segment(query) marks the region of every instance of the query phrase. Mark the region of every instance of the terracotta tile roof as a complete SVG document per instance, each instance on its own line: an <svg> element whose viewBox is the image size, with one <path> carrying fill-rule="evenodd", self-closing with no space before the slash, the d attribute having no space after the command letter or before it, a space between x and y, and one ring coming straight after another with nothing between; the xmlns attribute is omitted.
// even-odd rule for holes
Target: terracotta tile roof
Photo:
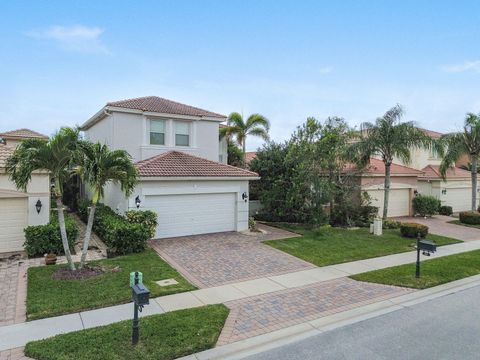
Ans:
<svg viewBox="0 0 480 360"><path fill-rule="evenodd" d="M222 164L178 151L170 151L136 163L140 176L145 177L258 177L257 173L231 166Z"/></svg>
<svg viewBox="0 0 480 360"><path fill-rule="evenodd" d="M107 106L110 106L124 108L160 113L182 115L190 116L211 117L225 119L226 116L191 106L169 100L155 96L148 96L137 98L129 99L107 103Z"/></svg>
<svg viewBox="0 0 480 360"><path fill-rule="evenodd" d="M434 131L422 128L417 128L422 131L427 135L428 135L433 138L440 138L443 134L439 132Z"/></svg>
<svg viewBox="0 0 480 360"><path fill-rule="evenodd" d="M246 152L246 161L247 163L251 162L255 157L256 159L256 152Z"/></svg>
<svg viewBox="0 0 480 360"><path fill-rule="evenodd" d="M391 169L391 175L410 175L419 176L424 172L413 168L398 164L392 162ZM383 161L375 158L371 158L370 163L365 172L367 174L381 174L381 175L385 174L385 165Z"/></svg>
<svg viewBox="0 0 480 360"><path fill-rule="evenodd" d="M2 144L0 144L0 168L4 168L5 166L6 160L13 154L15 149L12 147Z"/></svg>
<svg viewBox="0 0 480 360"><path fill-rule="evenodd" d="M3 138L27 139L31 138L35 138L48 139L48 136L42 134L29 129L23 128L24 129L19 129L0 133L0 137Z"/></svg>
<svg viewBox="0 0 480 360"><path fill-rule="evenodd" d="M457 167L452 167L447 170L446 175L446 179L465 178L471 178L471 172ZM433 179L442 179L439 169L439 165L429 165L421 170L425 173L420 178Z"/></svg>

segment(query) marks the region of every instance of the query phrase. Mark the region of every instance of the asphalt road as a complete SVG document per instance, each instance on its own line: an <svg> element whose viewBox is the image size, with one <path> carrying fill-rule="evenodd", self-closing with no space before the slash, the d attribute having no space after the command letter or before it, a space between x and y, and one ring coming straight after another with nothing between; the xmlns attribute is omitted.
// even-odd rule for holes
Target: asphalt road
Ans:
<svg viewBox="0 0 480 360"><path fill-rule="evenodd" d="M385 359L459 359L463 360L472 359L480 359L480 286L479 286L455 294L449 295L381 316L317 335L295 343L279 347L247 358L251 360L277 360L286 359L290 360L327 359L360 359L364 360Z"/></svg>

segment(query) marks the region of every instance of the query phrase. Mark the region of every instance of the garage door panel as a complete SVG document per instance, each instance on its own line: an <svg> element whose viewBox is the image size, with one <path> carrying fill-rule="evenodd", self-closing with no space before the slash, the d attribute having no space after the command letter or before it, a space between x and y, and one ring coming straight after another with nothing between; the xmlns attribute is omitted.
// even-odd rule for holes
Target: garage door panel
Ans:
<svg viewBox="0 0 480 360"><path fill-rule="evenodd" d="M410 212L410 189L391 189L389 195L389 202L388 217L404 216L408 216ZM367 191L371 198L371 205L379 208L379 216L383 215L384 191L382 190L369 190Z"/></svg>
<svg viewBox="0 0 480 360"><path fill-rule="evenodd" d="M146 196L145 203L145 208L157 212L158 226L156 233L157 238L181 236L215 232L231 231L235 230L235 193L222 193L220 194L189 194Z"/></svg>
<svg viewBox="0 0 480 360"><path fill-rule="evenodd" d="M448 188L446 194L442 196L442 205L452 206L453 211L456 212L463 211L467 211L471 209L471 188Z"/></svg>
<svg viewBox="0 0 480 360"><path fill-rule="evenodd" d="M27 213L28 211L26 198L14 198L8 199L4 198L0 200L0 252L10 252L23 250L23 244L25 239L23 230L27 225Z"/></svg>

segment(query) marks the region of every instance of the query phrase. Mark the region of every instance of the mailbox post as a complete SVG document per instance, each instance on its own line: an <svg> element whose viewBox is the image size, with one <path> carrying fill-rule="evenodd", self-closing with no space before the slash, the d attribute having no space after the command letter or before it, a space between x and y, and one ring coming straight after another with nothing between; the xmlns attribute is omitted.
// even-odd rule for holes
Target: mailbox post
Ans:
<svg viewBox="0 0 480 360"><path fill-rule="evenodd" d="M421 235L419 232L417 235L417 253L416 268L416 272L415 276L416 278L420 278L420 252L422 251L424 256L430 256L430 254L436 252L436 245L434 242L426 240L421 240Z"/></svg>
<svg viewBox="0 0 480 360"><path fill-rule="evenodd" d="M142 273L136 272L131 274L131 280L132 293L132 297L134 304L134 316L132 326L132 345L138 344L139 338L139 311L141 312L144 305L149 305L149 297L150 291L141 283Z"/></svg>

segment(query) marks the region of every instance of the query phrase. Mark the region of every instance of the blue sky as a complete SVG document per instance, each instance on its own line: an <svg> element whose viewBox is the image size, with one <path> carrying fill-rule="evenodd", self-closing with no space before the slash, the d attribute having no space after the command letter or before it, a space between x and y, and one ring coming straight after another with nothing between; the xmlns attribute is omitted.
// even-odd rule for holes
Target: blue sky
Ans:
<svg viewBox="0 0 480 360"><path fill-rule="evenodd" d="M248 114L258 112L268 117L272 124L271 135L274 140L283 140L310 115L322 119L332 115L344 117L353 125L372 120L397 103L404 105L406 112L405 120L414 120L424 127L440 131L458 130L467 111L480 112L480 2L472 1L148 1L11 1L0 2L0 34L0 131L26 127L48 134L62 126L82 123L109 101L148 95L156 95L225 114L236 111ZM254 150L261 142L250 138L246 146Z"/></svg>

